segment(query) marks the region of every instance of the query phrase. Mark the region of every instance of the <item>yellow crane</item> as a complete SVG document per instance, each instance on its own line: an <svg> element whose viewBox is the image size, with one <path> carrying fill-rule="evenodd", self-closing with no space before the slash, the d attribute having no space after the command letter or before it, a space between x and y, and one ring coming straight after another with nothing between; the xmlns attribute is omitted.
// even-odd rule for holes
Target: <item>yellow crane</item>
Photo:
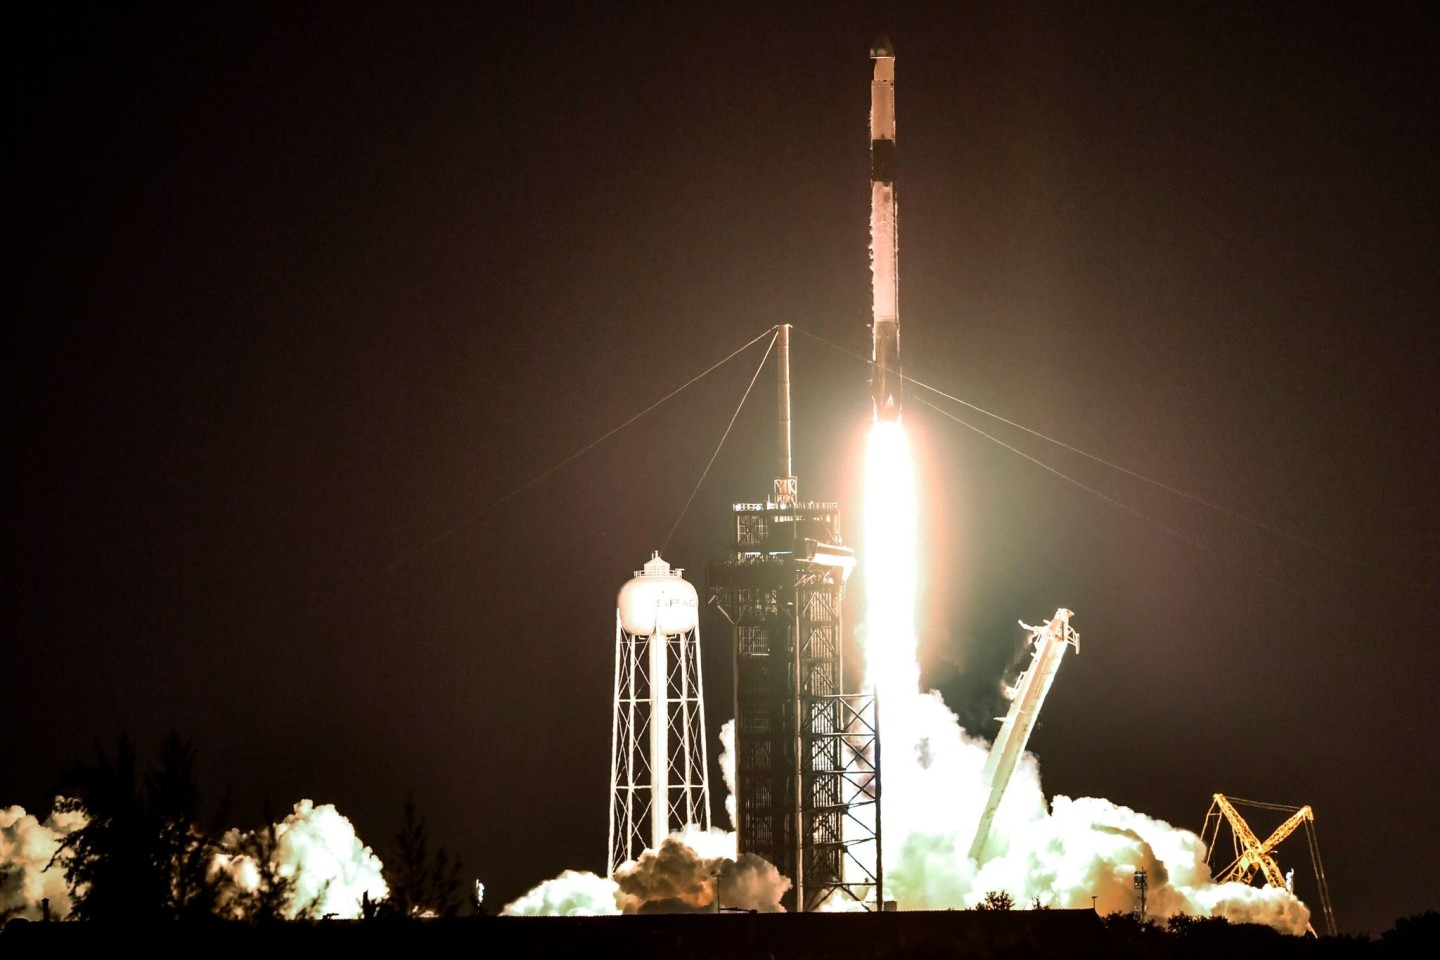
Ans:
<svg viewBox="0 0 1440 960"><path fill-rule="evenodd" d="M1314 813L1309 805L1297 807L1231 798L1216 792L1200 836L1204 842L1208 836L1205 858L1217 883L1233 882L1250 884L1257 874L1264 874L1265 885L1291 889L1291 884L1273 856L1273 851L1300 826L1304 825L1320 898L1327 933L1333 937L1337 931L1314 830ZM1290 815L1262 842L1236 808L1236 804L1263 809L1285 812ZM1234 859L1223 868L1215 870L1214 855L1222 821L1228 822L1231 830ZM1308 931L1315 934L1313 924Z"/></svg>

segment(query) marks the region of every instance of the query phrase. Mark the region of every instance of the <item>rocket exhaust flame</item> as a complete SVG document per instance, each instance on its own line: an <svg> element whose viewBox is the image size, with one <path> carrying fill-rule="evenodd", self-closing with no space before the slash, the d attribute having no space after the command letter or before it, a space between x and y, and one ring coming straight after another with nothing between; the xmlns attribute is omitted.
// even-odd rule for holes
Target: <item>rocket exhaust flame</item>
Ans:
<svg viewBox="0 0 1440 960"><path fill-rule="evenodd" d="M890 704L914 695L919 686L918 659L914 614L917 576L915 479L908 441L900 421L876 419L871 428L866 452L865 481L866 594L868 614L866 641L867 678L879 695L890 723Z"/></svg>

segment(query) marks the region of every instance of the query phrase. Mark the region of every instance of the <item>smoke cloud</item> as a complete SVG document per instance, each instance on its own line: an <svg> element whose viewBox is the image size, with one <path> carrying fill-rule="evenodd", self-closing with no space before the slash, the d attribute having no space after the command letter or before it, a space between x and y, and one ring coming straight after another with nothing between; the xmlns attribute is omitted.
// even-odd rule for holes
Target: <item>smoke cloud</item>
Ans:
<svg viewBox="0 0 1440 960"><path fill-rule="evenodd" d="M502 915L513 916L592 916L615 915L621 912L617 902L620 896L619 889L614 881L587 871L566 870L557 877L544 881L505 907Z"/></svg>
<svg viewBox="0 0 1440 960"><path fill-rule="evenodd" d="M69 914L71 903L62 863L49 866L65 837L87 824L88 818L80 811L52 813L42 822L19 806L0 808L0 921L13 916L36 920L42 917L41 901L48 898L52 917L62 919ZM56 807L62 806L57 798Z"/></svg>
<svg viewBox="0 0 1440 960"><path fill-rule="evenodd" d="M753 853L744 853L728 865L721 877L720 888L720 907L746 909L764 913L784 912L780 899L792 887L792 880L781 875L777 867L763 858Z"/></svg>
<svg viewBox="0 0 1440 960"><path fill-rule="evenodd" d="M707 832L692 830L667 837L658 851L648 851L615 874L623 913L712 911L722 907L781 913L780 899L792 884L774 865L754 854L735 855L736 834L714 830Z"/></svg>
<svg viewBox="0 0 1440 960"><path fill-rule="evenodd" d="M348 919L360 918L365 897L373 903L388 897L388 887L382 875L382 862L358 837L351 822L331 804L317 805L307 798L295 804L292 813L273 827L274 845L269 847L269 868L276 875L293 883L288 902L283 905L282 914L289 919L304 913ZM226 852L217 856L211 870L212 880L230 887L230 902L239 902L236 893L253 894L259 889L265 871L250 851L258 834L232 830L221 841Z"/></svg>
<svg viewBox="0 0 1440 960"><path fill-rule="evenodd" d="M705 831L693 825L666 838L658 851L645 851L638 860L622 865L611 880L588 872L569 870L540 884L504 908L504 915L567 916L714 911L721 907L768 912L781 912L780 899L792 885L773 864L754 854L736 855L736 833L714 828Z"/></svg>
<svg viewBox="0 0 1440 960"><path fill-rule="evenodd" d="M1289 934L1304 933L1310 910L1288 890L1215 883L1204 860L1205 847L1197 835L1105 799L1056 796L1047 804L1036 758L1027 752L1013 777L994 821L986 860L979 868L967 855L986 796L981 775L989 745L967 734L936 692L911 694L903 704L886 704L885 803L886 896L898 900L902 909L972 908L990 891L1006 891L1019 906L1090 907L1092 895L1101 914L1135 909L1134 872L1148 871L1147 914L1160 920L1179 913L1266 924Z"/></svg>

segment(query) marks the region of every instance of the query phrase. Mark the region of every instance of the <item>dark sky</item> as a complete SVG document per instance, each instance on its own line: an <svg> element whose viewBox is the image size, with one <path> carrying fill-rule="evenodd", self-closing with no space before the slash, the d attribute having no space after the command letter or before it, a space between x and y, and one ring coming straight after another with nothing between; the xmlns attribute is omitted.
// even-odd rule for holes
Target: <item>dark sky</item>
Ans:
<svg viewBox="0 0 1440 960"><path fill-rule="evenodd" d="M675 524L761 356L759 347L497 508L498 500L778 322L793 323L797 462L802 495L845 501L858 531L857 446L868 405L865 365L805 334L868 353L868 43L888 31L898 51L902 340L907 374L1052 436L1291 534L1283 537L1147 485L956 407L953 411L1155 521L1141 520L912 402L928 512L923 636L926 677L964 718L993 716L993 685L1028 623L1073 608L1082 653L1065 664L1033 740L1049 793L1103 796L1197 831L1213 793L1312 806L1341 929L1381 931L1396 917L1440 906L1435 601L1440 598L1436 326L1440 302L1440 17L1432 4L831 4L780 12L725 2L696 13L678 5L117 5L104 15L62 5L8 20L4 176L10 439L0 801L43 810L60 769L126 731L148 751L170 727L195 738L207 798L246 825L303 797L336 804L379 849L398 828L406 792L498 900L569 867L599 870L604 857L615 592ZM730 502L763 497L773 474L773 380L766 374L665 552L696 578L727 547ZM729 717L728 637L714 616L703 627L712 723ZM1308 873L1299 839L1279 859Z"/></svg>

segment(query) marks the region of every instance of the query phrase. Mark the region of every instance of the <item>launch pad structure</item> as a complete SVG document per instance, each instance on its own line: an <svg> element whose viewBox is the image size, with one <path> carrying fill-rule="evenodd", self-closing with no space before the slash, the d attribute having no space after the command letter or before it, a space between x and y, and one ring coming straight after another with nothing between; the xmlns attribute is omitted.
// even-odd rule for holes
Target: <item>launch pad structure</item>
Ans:
<svg viewBox="0 0 1440 960"><path fill-rule="evenodd" d="M731 622L734 647L734 758L738 850L763 856L794 883L782 902L789 911L811 912L842 898L878 911L884 906L881 856L878 712L875 692L847 693L844 687L842 603L846 581L855 563L853 551L842 543L838 502L799 501L790 455L788 327L779 328L780 471L771 497L762 503L734 504L735 539L731 555L709 565L710 599Z"/></svg>

